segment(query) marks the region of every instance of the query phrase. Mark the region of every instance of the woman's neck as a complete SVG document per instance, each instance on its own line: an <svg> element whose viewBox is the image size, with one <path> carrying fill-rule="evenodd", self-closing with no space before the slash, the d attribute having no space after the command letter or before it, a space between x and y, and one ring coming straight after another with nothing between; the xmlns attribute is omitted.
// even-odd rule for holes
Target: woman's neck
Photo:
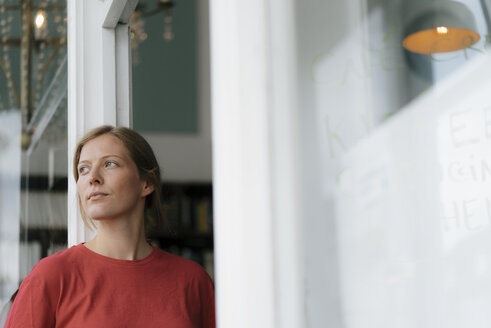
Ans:
<svg viewBox="0 0 491 328"><path fill-rule="evenodd" d="M148 256L152 251L152 246L146 241L143 224L140 224L135 226L131 224L116 224L113 222L107 222L101 221L98 225L97 234L94 238L85 244L86 247L95 252L111 258L125 260L139 260Z"/></svg>

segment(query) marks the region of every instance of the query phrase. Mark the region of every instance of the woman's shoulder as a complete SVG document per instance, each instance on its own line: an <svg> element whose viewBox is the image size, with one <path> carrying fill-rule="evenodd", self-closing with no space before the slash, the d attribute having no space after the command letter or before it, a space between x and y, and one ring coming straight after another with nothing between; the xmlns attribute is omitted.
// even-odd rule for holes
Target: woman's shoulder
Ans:
<svg viewBox="0 0 491 328"><path fill-rule="evenodd" d="M30 273L24 278L19 291L22 295L27 290L33 291L34 290L43 292L48 291L56 293L56 292L60 287L60 281L65 281L65 277L70 274L71 271L74 267L74 257L76 257L76 246L74 246L41 259L32 269ZM29 286L36 286L35 289L30 288Z"/></svg>
<svg viewBox="0 0 491 328"><path fill-rule="evenodd" d="M78 249L81 245L77 245L60 251L51 255L41 259L33 268L30 275L43 274L50 274L63 272L72 265L77 262L78 254Z"/></svg>
<svg viewBox="0 0 491 328"><path fill-rule="evenodd" d="M159 254L159 264L168 267L172 268L172 270L182 276L186 276L192 278L206 279L210 279L208 274L201 265L196 262L186 258L170 253L160 249L156 248L156 250Z"/></svg>

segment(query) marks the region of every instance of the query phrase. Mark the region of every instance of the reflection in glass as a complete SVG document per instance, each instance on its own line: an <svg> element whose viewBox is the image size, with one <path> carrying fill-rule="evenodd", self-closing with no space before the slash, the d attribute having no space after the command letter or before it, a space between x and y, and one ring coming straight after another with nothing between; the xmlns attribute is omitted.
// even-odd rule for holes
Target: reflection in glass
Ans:
<svg viewBox="0 0 491 328"><path fill-rule="evenodd" d="M302 218L308 255L305 266L309 308L308 319L312 326L361 327L456 327L489 325L489 315L484 309L489 303L489 242L489 228L491 205L489 194L490 168L490 141L489 62L489 13L486 1L458 1L457 6L468 8L477 37L471 42L465 39L460 50L440 53L421 54L408 51L402 46L407 27L424 8L448 1L402 0L377 0L334 2L314 0L296 5L296 54L298 58L298 100L304 187L301 192L306 204ZM475 176L485 176L486 180L461 180Z"/></svg>
<svg viewBox="0 0 491 328"><path fill-rule="evenodd" d="M66 193L67 159L66 153L67 121L66 111L67 101L66 38L66 0L0 0L0 306L6 302L38 260L66 246Z"/></svg>
<svg viewBox="0 0 491 328"><path fill-rule="evenodd" d="M465 4L453 1L446 0L430 2L426 5L418 6L411 15L411 19L404 25L404 35L403 46L408 50L416 53L429 55L439 53L451 52L469 48L480 40L480 36L476 31L477 29L473 15Z"/></svg>

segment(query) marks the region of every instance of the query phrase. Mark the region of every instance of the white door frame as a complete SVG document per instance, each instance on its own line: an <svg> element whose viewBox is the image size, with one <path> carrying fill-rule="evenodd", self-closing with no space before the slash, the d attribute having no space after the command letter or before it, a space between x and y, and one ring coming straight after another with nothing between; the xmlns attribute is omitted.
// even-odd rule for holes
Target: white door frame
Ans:
<svg viewBox="0 0 491 328"><path fill-rule="evenodd" d="M118 126L131 126L132 116L130 43L129 30L129 20L139 0L67 0L68 48L68 202L68 247L87 240L91 234L80 219L75 181L72 177L73 153L79 139L89 130L95 127L106 124Z"/></svg>
<svg viewBox="0 0 491 328"><path fill-rule="evenodd" d="M247 2L220 0L210 0L213 165L215 249L216 267L217 323L219 327L305 327L305 294L303 284L301 227L297 189L298 155L296 146L296 98L294 17L295 5L294 0L254 0ZM131 73L129 49L128 22L138 0L68 0L68 152L69 172L72 165L72 155L77 141L88 129L104 124L131 126ZM68 246L87 240L90 234L80 220L74 179L69 177L68 200Z"/></svg>
<svg viewBox="0 0 491 328"><path fill-rule="evenodd" d="M299 213L298 177L297 118L296 93L295 0L257 0L247 1L211 0L210 5L213 171L214 205L215 265L218 327L306 327L306 309L302 253L302 224Z"/></svg>

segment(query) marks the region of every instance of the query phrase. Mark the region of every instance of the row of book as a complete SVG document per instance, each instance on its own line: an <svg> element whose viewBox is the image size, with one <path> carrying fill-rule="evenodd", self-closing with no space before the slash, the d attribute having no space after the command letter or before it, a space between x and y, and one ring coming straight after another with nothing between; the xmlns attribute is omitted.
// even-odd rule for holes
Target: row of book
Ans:
<svg viewBox="0 0 491 328"><path fill-rule="evenodd" d="M192 197L182 194L180 195L176 195L169 199L168 204L168 210L167 214L171 229L177 232L193 232L201 234L211 234L213 230L212 199L209 197L204 196L200 197Z"/></svg>

